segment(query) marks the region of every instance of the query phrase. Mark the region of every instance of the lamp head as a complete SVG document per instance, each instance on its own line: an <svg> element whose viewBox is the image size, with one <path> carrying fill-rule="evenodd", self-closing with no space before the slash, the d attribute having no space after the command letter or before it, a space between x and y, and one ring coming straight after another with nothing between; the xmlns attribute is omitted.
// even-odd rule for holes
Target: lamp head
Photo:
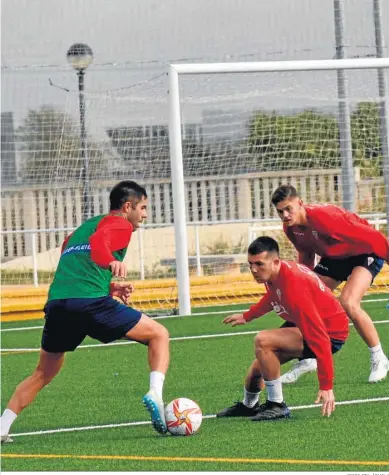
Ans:
<svg viewBox="0 0 389 475"><path fill-rule="evenodd" d="M80 71L87 69L91 63L93 59L93 52L91 48L87 45L82 43L76 43L71 46L67 52L67 58L68 62L75 70Z"/></svg>

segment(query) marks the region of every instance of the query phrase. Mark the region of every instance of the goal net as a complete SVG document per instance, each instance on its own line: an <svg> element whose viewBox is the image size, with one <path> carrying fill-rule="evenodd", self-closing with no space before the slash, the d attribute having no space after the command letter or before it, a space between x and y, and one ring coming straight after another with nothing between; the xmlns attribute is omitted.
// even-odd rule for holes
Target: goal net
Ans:
<svg viewBox="0 0 389 475"><path fill-rule="evenodd" d="M215 69L213 74L179 75L179 131L183 181L171 166L172 131L169 127L168 87L170 98L173 93L166 74L135 76L133 72L123 72L121 87L108 91L85 89L88 171L88 205L91 215L108 212L108 193L114 184L123 179L134 179L147 188L150 204L148 220L143 229L133 236L126 259L130 278L137 282L133 305L144 310L177 310L187 276L180 276L180 266L187 263L192 307L216 304L246 303L256 301L263 288L251 280L246 261L247 245L258 235L271 235L279 242L283 258L296 259L296 253L285 237L270 201L272 191L281 184L292 183L307 203L327 202L354 208L378 229L387 235L386 200L383 166L386 135L379 122L388 96L380 97L377 87L377 71L372 60L371 68L346 71L348 97L338 98L336 70L221 73ZM67 80L60 83L52 73L51 100L41 93L41 73L33 80L29 76L24 109L15 114L6 111L2 116L2 179L8 173L2 184L2 239L1 243L3 286L38 285L38 291L28 287L24 308L20 300L13 310L39 307L58 262L62 240L83 220L85 178L82 173L85 157L80 138L78 93L72 71ZM372 291L388 291L388 275L386 267L375 281ZM182 259L182 245L174 229L180 228L182 215L185 219L186 257ZM16 95L18 81L26 83L26 77L12 77ZM177 193L177 179L186 199L182 203Z"/></svg>
<svg viewBox="0 0 389 475"><path fill-rule="evenodd" d="M171 113L173 160L182 161L185 180L185 202L181 200L181 214L177 213L177 219L199 224L206 247L202 252L203 272L223 268L228 272L237 274L226 292L235 290L237 296L242 289L250 289L254 297L259 287L251 287L245 253L250 240L259 235L271 235L279 241L283 258L296 259L296 252L284 235L270 198L273 191L281 184L293 184L307 203L333 203L355 211L364 216L378 229L387 235L388 174L384 181L384 160L388 164L388 99L387 77L384 91L378 92L375 65L389 67L389 59L381 60L347 60L342 63L353 68L346 71L334 70L340 64L336 61L215 64L173 65L170 72ZM192 144L179 129L182 123L195 122L196 118L202 125L201 143ZM181 276L186 276L186 254L193 255L193 250L187 250L177 238L177 261L182 258ZM388 266L372 285L372 291L388 291ZM180 171L178 166L175 179L177 201L180 195ZM182 300L186 299L185 279L179 276L178 284L182 286L180 295Z"/></svg>

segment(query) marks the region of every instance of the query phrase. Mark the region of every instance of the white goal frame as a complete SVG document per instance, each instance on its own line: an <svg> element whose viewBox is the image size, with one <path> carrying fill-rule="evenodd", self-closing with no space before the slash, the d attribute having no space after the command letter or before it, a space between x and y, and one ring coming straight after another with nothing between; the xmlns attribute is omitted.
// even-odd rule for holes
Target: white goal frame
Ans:
<svg viewBox="0 0 389 475"><path fill-rule="evenodd" d="M317 60L289 61L250 62L175 64L171 64L169 70L169 132L171 165L176 254L176 267L178 288L179 310L180 315L191 315L190 288L188 257L188 248L186 222L186 214L181 133L181 117L179 87L179 76L183 75L264 72L308 71L333 70L378 69L389 68L389 58L358 58L354 59ZM389 224L389 157L384 157L384 171L385 189L387 204L387 216ZM388 117L385 128L388 129ZM387 134L389 137L389 130L385 130Z"/></svg>

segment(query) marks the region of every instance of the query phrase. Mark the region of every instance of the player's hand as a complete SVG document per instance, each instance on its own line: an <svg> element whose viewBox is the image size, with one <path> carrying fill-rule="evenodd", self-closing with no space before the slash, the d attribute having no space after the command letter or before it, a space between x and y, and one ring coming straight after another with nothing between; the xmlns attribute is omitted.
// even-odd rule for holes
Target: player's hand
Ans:
<svg viewBox="0 0 389 475"><path fill-rule="evenodd" d="M329 417L335 409L335 397L333 391L334 390L319 390L317 397L315 401L316 404L322 402L322 415L325 416Z"/></svg>
<svg viewBox="0 0 389 475"><path fill-rule="evenodd" d="M231 323L232 325L232 327L239 325L243 325L247 323L243 316L243 314L233 314L233 315L226 317L223 321L223 323L227 324Z"/></svg>
<svg viewBox="0 0 389 475"><path fill-rule="evenodd" d="M127 283L113 282L115 283L111 283L110 290L110 294L121 299L123 303L127 304L129 299L131 295L134 291L134 287L133 284Z"/></svg>
<svg viewBox="0 0 389 475"><path fill-rule="evenodd" d="M121 277L125 278L127 275L127 269L126 265L122 262L118 261L112 261L109 265L111 269L113 277Z"/></svg>

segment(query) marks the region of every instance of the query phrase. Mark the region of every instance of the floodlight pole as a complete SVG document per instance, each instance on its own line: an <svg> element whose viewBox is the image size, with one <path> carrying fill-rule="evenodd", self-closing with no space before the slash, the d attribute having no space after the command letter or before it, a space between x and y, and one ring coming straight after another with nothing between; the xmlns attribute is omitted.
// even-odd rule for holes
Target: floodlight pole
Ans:
<svg viewBox="0 0 389 475"><path fill-rule="evenodd" d="M90 216L89 195L89 163L87 145L87 140L85 122L85 108L84 83L85 71L82 69L77 72L78 78L79 100L80 129L81 158L83 166L82 171L81 178L83 186L82 195L82 211L83 221L87 220Z"/></svg>
<svg viewBox="0 0 389 475"><path fill-rule="evenodd" d="M381 149L383 165L383 172L385 191L387 230L387 234L389 237L389 117L388 119L389 111L388 96L387 71L383 69L377 69L378 87L380 101L379 104L379 120L381 144ZM385 44L382 24L381 9L381 0L373 0L373 12L375 32L376 54L377 58L384 58L384 44Z"/></svg>
<svg viewBox="0 0 389 475"><path fill-rule="evenodd" d="M80 128L80 134L81 156L83 165L81 175L81 179L83 187L82 192L82 216L84 221L90 217L89 190L89 165L87 145L87 137L85 123L85 108L84 85L85 71L91 63L93 59L93 51L88 45L81 43L76 43L71 46L67 52L67 58L69 63L77 72L78 80L79 102Z"/></svg>
<svg viewBox="0 0 389 475"><path fill-rule="evenodd" d="M343 68L336 71L337 77L338 101L339 120L338 120L340 148L342 177L342 201L343 207L351 211L357 211L354 172L352 150L351 123L349 102L347 73ZM334 13L335 31L336 53L336 59L344 59L345 55L344 44L345 40L344 36L344 7L343 0L334 0Z"/></svg>

